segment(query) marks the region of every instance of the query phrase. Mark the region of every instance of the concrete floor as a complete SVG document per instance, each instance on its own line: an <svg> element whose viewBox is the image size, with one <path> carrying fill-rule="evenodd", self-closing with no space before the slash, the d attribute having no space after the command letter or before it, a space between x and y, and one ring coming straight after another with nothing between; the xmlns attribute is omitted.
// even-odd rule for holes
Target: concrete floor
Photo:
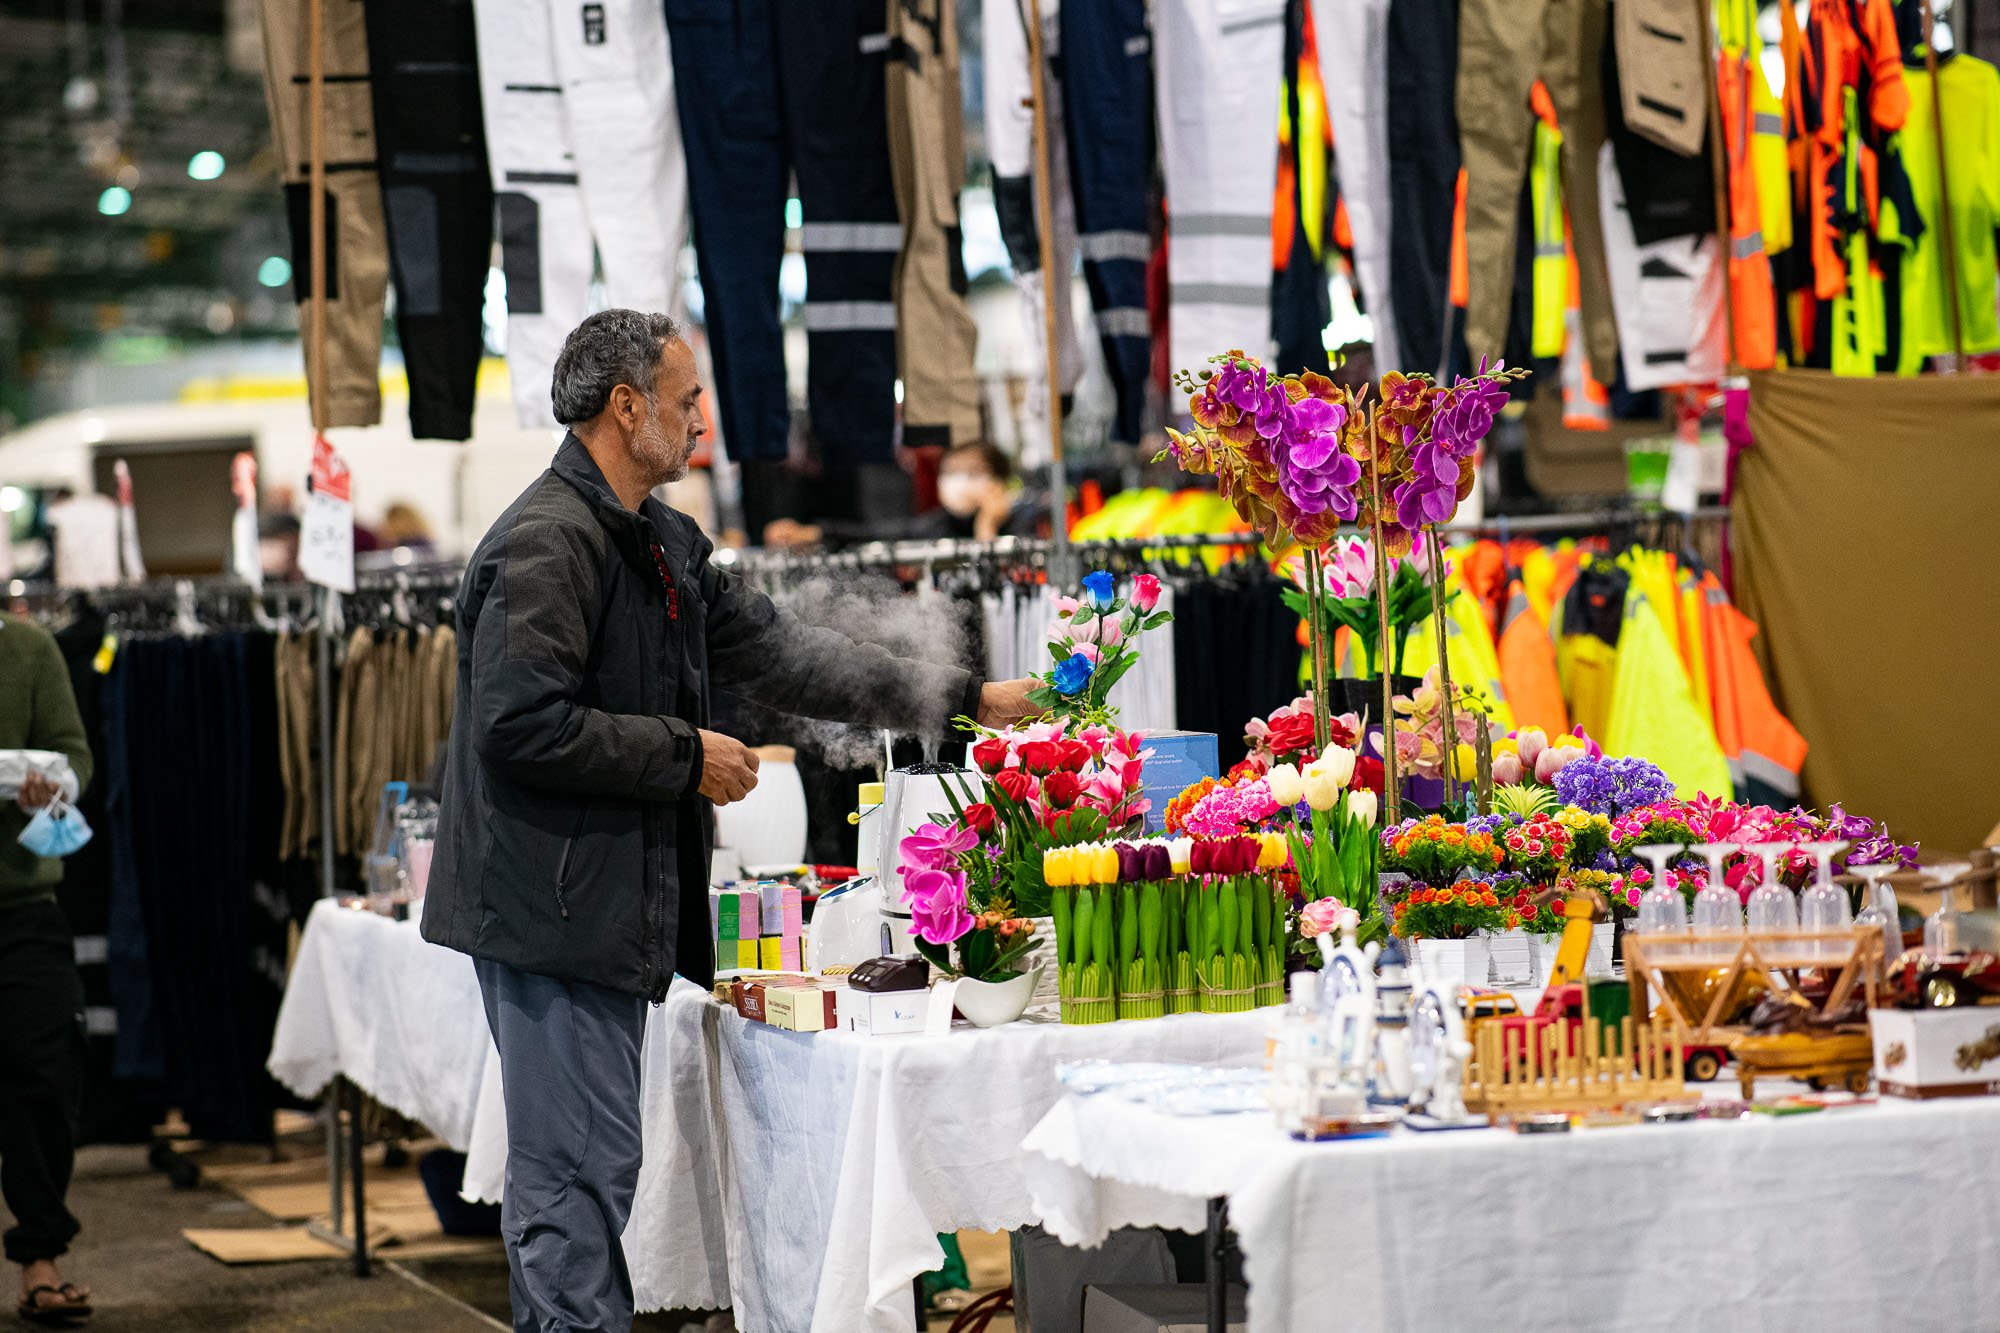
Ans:
<svg viewBox="0 0 2000 1333"><path fill-rule="evenodd" d="M273 1219L216 1185L180 1192L147 1166L145 1148L98 1146L81 1150L68 1203L84 1228L62 1268L67 1278L92 1288L96 1314L85 1326L96 1333L482 1333L508 1328L506 1261L502 1255L381 1266L370 1280L355 1279L345 1258L232 1267L207 1257L181 1237L182 1228L270 1227ZM688 1317L648 1314L634 1325L645 1333L672 1333L687 1326ZM8 1305L17 1301L19 1270L6 1266ZM394 1272L397 1266L435 1291Z"/></svg>

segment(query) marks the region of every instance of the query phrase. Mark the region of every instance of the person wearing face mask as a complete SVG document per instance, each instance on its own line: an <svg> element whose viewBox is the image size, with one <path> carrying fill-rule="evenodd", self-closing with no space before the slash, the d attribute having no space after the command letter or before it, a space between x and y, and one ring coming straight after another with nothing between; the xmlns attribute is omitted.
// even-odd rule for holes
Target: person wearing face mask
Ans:
<svg viewBox="0 0 2000 1333"><path fill-rule="evenodd" d="M552 374L553 415L570 428L549 469L506 510L477 546L458 589L458 690L440 797L439 827L421 929L426 939L471 955L500 1059L509 1148L502 1211L516 1330L629 1329L635 1299L619 1238L630 1215L642 1153L640 1054L648 1003L660 1003L677 974L708 989L715 970L707 897L714 806L742 799L758 782L755 753L712 727L712 688L793 715L942 738L960 714L1002 728L1029 714L1030 681L986 682L964 669L908 660L798 621L718 564L696 521L657 500L654 489L682 477L704 426L694 356L670 317L613 308L588 318L567 337Z"/></svg>
<svg viewBox="0 0 2000 1333"><path fill-rule="evenodd" d="M64 1280L56 1265L80 1227L64 1202L72 1166L86 1043L83 985L76 968L74 939L55 892L63 872L59 855L43 855L21 840L36 816L60 797L72 800L91 777L92 758L63 657L53 637L30 620L0 612L0 750L43 750L66 755L74 782L58 781L30 768L12 799L0 803L0 1191L15 1224L3 1234L6 1259L21 1268L18 1313L29 1322L66 1326L90 1315L90 1292Z"/></svg>
<svg viewBox="0 0 2000 1333"><path fill-rule="evenodd" d="M779 547L820 544L839 546L875 541L965 539L990 540L1000 536L1035 536L1040 514L1035 505L1018 503L1009 485L1013 467L1005 454L990 443L974 442L950 448L941 461L937 484L939 507L922 515L869 522L829 520L810 525L780 518L765 527L765 545Z"/></svg>

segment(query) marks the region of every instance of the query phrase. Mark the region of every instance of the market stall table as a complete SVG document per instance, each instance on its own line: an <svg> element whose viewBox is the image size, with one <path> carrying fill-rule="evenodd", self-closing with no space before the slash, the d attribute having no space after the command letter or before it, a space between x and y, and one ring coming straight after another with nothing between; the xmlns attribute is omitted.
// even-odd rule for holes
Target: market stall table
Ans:
<svg viewBox="0 0 2000 1333"><path fill-rule="evenodd" d="M1269 1011L1064 1027L1046 1013L986 1031L959 1024L947 1036L870 1037L847 1033L798 1034L745 1020L691 983L677 979L665 1003L650 1010L642 1063L644 1158L624 1243L640 1309L733 1307L742 1333L888 1333L912 1328L911 1281L941 1264L940 1231L1011 1229L1036 1221L1019 1144L1061 1095L1054 1067L1073 1059L1154 1060L1237 1066L1261 1063ZM338 1073L467 1152L466 1197L498 1199L504 1179L506 1133L497 1062L469 958L423 941L416 926L322 903L308 921L269 1060L272 1072L301 1095L314 1095Z"/></svg>
<svg viewBox="0 0 2000 1333"><path fill-rule="evenodd" d="M1244 1259L1250 1333L1337 1329L1679 1329L1702 1327L1811 1330L1993 1327L2000 1262L1989 1241L2000 1227L2000 1176L1991 1147L2000 1135L2000 1097L1859 1106L1796 1116L1598 1129L1535 1137L1483 1129L1311 1144L1284 1137L1266 1112L1185 1118L1103 1094L1063 1097L1026 1140L1033 1209L1059 1240L1089 1246L1119 1226L1156 1225L1201 1232L1210 1197L1225 1196Z"/></svg>
<svg viewBox="0 0 2000 1333"><path fill-rule="evenodd" d="M911 1281L944 1262L936 1234L960 1229L1011 1230L1037 1221L1019 1144L1061 1095L1054 1067L1075 1059L1154 1060L1233 1066L1261 1064L1268 1011L1231 1015L1191 1015L1089 1026L1063 1026L1047 1013L983 1031L960 1024L945 1036L872 1037L848 1033L795 1033L748 1021L691 990L670 996L665 1009L677 1033L694 1022L684 1011L699 1007L713 1017L720 1112L711 1119L723 1144L724 1241L736 1323L743 1333L896 1333L913 1328ZM714 1231L698 1238L692 1218L647 1202L664 1184L649 1144L627 1248L643 1307L679 1303L660 1270L686 1264L685 1246L717 1244ZM667 1116L683 1128L713 1113L695 1097L697 1079L680 1077L691 1062L676 1062L680 1090L672 1110L648 1104L648 1133Z"/></svg>

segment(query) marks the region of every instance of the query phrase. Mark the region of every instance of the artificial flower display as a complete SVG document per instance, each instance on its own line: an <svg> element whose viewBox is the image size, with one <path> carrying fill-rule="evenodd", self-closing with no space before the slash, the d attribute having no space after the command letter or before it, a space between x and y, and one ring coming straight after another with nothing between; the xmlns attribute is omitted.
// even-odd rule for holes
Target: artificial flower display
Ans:
<svg viewBox="0 0 2000 1333"><path fill-rule="evenodd" d="M1415 884L1393 895L1391 902L1393 930L1400 939L1467 939L1484 931L1502 929L1504 920L1499 897L1492 881L1467 878L1439 888Z"/></svg>
<svg viewBox="0 0 2000 1333"><path fill-rule="evenodd" d="M1374 678L1379 667L1401 674L1410 632L1432 612L1431 565L1428 549L1420 543L1406 555L1386 558L1389 591L1386 617L1391 640L1386 649L1382 639L1383 611L1376 594L1375 560L1372 544L1366 537L1335 538L1323 552L1320 563L1320 596L1315 600L1308 585L1312 575L1309 561L1296 556L1280 564L1279 571L1293 586L1282 593L1286 605L1304 620L1313 616L1316 601L1320 637L1328 643L1338 628L1347 627L1361 651L1361 678Z"/></svg>
<svg viewBox="0 0 2000 1333"><path fill-rule="evenodd" d="M1411 819L1382 832L1381 871L1400 874L1438 888L1455 881L1462 872L1489 877L1501 868L1504 853L1489 832L1469 829L1464 823L1448 823L1442 816L1433 815L1420 819Z"/></svg>
<svg viewBox="0 0 2000 1333"><path fill-rule="evenodd" d="M1034 923L1016 913L1004 889L997 886L977 832L963 823L948 825L927 822L901 841L903 897L910 910L917 949L945 974L983 981L1005 981L1021 974L1017 964L1034 944Z"/></svg>
<svg viewBox="0 0 2000 1333"><path fill-rule="evenodd" d="M1112 688L1138 661L1135 638L1172 621L1171 613L1155 610L1160 594L1159 580L1153 575L1137 575L1127 595L1120 597L1113 574L1099 570L1083 576L1079 598L1059 597L1054 601L1058 619L1048 630L1049 648L1056 665L1028 695L1029 701L1055 719L1074 718L1089 724L1106 725L1113 719L1106 702Z"/></svg>

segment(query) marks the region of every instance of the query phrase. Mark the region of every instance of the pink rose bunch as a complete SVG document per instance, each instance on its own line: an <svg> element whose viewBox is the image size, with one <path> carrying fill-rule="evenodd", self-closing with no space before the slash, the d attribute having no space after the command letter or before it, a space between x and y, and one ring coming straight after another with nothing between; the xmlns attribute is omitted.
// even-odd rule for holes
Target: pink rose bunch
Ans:
<svg viewBox="0 0 2000 1333"><path fill-rule="evenodd" d="M1300 933L1303 938L1312 939L1324 934L1341 934L1345 929L1357 927L1359 919L1357 912L1336 898L1325 897L1308 904L1302 910L1300 916Z"/></svg>

